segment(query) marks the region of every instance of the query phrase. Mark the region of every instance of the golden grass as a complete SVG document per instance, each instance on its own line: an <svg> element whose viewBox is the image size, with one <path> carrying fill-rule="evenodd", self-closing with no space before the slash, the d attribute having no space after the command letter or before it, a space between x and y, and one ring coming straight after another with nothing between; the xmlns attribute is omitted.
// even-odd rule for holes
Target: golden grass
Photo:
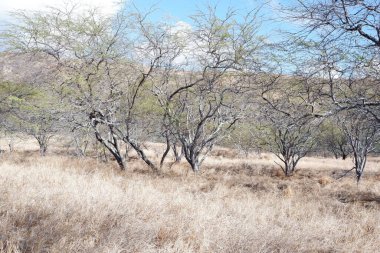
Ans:
<svg viewBox="0 0 380 253"><path fill-rule="evenodd" d="M153 175L139 160L131 163L127 172L119 172L114 164L99 163L92 159L78 159L54 155L42 158L33 153L28 157L24 157L25 153L10 154L0 156L0 252L378 252L380 245L380 176L374 169L379 161L373 158L362 182L357 186L352 176L336 180L335 175L341 173L347 162L338 162L316 158L307 158L293 178L285 178L272 164L269 155L245 160L219 157L213 157L206 162L204 172L198 175L184 173L184 165L180 164L164 171L161 175Z"/></svg>

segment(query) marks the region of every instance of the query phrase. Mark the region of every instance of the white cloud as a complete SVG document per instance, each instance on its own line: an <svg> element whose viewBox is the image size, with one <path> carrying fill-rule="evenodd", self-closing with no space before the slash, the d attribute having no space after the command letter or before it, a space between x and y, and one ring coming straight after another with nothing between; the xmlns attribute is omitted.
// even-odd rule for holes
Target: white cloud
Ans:
<svg viewBox="0 0 380 253"><path fill-rule="evenodd" d="M111 15L117 12L119 7L118 2L121 1L111 0L68 0L70 1L64 0L0 0L0 20L5 20L9 18L9 12L14 11L19 9L28 10L41 10L48 6L58 7L60 6L64 6L65 3L76 4L83 7L91 7L91 8L95 7L104 14Z"/></svg>
<svg viewBox="0 0 380 253"><path fill-rule="evenodd" d="M192 30L192 26L188 23L183 21L180 21L176 22L176 23L172 29L172 32L176 33L177 32L187 32Z"/></svg>
<svg viewBox="0 0 380 253"><path fill-rule="evenodd" d="M191 39L190 35L193 28L192 27L189 23L183 21L179 21L175 23L175 25L171 28L170 32L171 34L176 36L178 41L180 39L180 43L184 45L184 51L179 55L177 57L174 61L175 64L181 65L186 64L193 59L194 55L195 42Z"/></svg>

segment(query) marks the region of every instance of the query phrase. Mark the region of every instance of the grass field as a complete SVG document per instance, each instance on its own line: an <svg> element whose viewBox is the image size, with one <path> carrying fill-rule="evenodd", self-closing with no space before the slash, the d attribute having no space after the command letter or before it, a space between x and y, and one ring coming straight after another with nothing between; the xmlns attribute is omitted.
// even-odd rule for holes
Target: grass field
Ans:
<svg viewBox="0 0 380 253"><path fill-rule="evenodd" d="M187 171L186 164L180 164L166 169L159 175L152 174L140 161L135 160L129 164L128 172L119 172L113 163L106 164L91 158L80 159L52 153L45 157L39 157L32 144L23 146L31 149L2 154L0 158L0 252L380 252L380 180L379 159L371 158L362 181L357 185L353 175L338 179L351 166L351 161L343 161L327 158L306 158L300 165L299 171L292 178L285 178L272 161L272 156L267 154L253 155L244 159L227 150L222 150L206 161L203 172L197 175Z"/></svg>

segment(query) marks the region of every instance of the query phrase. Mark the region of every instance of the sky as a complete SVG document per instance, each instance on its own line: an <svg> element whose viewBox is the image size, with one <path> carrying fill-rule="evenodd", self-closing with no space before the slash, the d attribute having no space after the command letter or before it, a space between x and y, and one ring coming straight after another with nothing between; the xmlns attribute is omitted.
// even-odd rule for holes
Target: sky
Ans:
<svg viewBox="0 0 380 253"><path fill-rule="evenodd" d="M230 0L208 1L200 1L178 0L152 0L138 1L138 0L133 2L137 7L142 9L147 8L148 10L151 5L156 9L157 15L161 15L180 19L186 22L190 22L189 16L195 12L199 9L203 9L209 4L216 4L220 13L225 12L230 6L239 10L246 10L251 9L259 5L261 1L249 0L236 0L232 1Z"/></svg>
<svg viewBox="0 0 380 253"><path fill-rule="evenodd" d="M283 20L280 22L276 20L281 13L275 9L280 3L285 4L292 0L203 0L194 0L196 1L187 0L127 0L129 5L134 6L142 12L146 12L152 8L154 11L151 15L151 19L158 21L162 19L170 19L175 22L184 22L191 25L190 15L194 14L197 10L205 8L208 4L213 5L217 4L217 10L220 15L224 14L229 6L241 12L247 11L262 6L264 2L269 3L262 8L261 13L263 21L260 30L260 34L268 36L272 40L277 40L279 35L274 32L278 30L292 30L293 24ZM119 0L0 0L0 25L9 19L8 13L17 9L32 10L41 10L48 6L52 6L56 7L63 6L64 2L78 3L82 6L89 6L98 7L104 14L112 14L117 12L120 5L116 5Z"/></svg>
<svg viewBox="0 0 380 253"><path fill-rule="evenodd" d="M8 19L9 12L20 9L27 10L43 10L46 6L50 6L57 7L62 6L66 3L78 3L81 5L97 6L105 13L113 13L117 11L117 6L114 0L0 0L0 20L3 21Z"/></svg>
<svg viewBox="0 0 380 253"><path fill-rule="evenodd" d="M279 9L281 5L289 5L295 1L291 0L200 0L196 1L186 0L135 0L133 3L140 11L148 11L151 7L155 10L151 16L154 19L160 20L162 18L167 18L191 24L192 22L190 16L198 10L203 9L209 5L217 5L217 11L222 16L230 7L242 13L252 10L256 8L261 8L260 14L261 18L260 34L265 35L270 41L277 41L281 39L281 33L278 31L295 31L297 24L285 19L279 19L283 14Z"/></svg>

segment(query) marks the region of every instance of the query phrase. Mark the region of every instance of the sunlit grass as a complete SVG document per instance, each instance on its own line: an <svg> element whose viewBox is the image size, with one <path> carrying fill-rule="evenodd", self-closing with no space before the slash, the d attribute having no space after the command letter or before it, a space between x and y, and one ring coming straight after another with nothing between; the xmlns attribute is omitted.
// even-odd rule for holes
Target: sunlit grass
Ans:
<svg viewBox="0 0 380 253"><path fill-rule="evenodd" d="M36 154L26 159L21 152L3 156L0 160L0 252L297 252L376 252L380 246L379 196L380 192L379 175L370 171L358 187L353 178L334 179L333 166L322 167L318 159L309 158L304 164L314 164L316 168L302 168L293 178L285 178L275 168L264 163L259 165L260 158L251 164L235 159L225 163L222 158L213 157L205 167L205 171L199 175L182 173L185 165L181 164L165 170L160 176L151 174L140 162L134 161L127 172L120 172L111 164L100 163L91 158L83 159L52 155L40 159ZM261 159L266 162L268 156ZM372 161L371 167L377 163Z"/></svg>

